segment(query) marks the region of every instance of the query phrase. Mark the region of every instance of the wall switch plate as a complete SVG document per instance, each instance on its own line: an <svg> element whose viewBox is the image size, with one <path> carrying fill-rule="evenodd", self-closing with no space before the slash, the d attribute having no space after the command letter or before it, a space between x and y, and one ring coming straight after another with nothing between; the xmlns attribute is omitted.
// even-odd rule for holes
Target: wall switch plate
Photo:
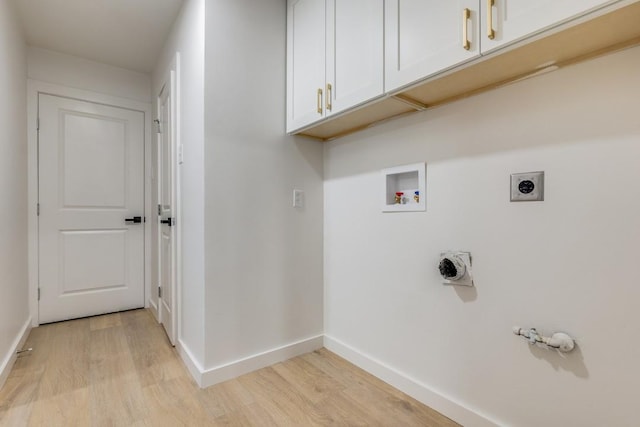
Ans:
<svg viewBox="0 0 640 427"><path fill-rule="evenodd" d="M293 207L296 208L303 208L304 206L304 190L294 189L293 192Z"/></svg>
<svg viewBox="0 0 640 427"><path fill-rule="evenodd" d="M517 173L511 175L511 202L528 201L544 201L544 171L537 171L539 172Z"/></svg>

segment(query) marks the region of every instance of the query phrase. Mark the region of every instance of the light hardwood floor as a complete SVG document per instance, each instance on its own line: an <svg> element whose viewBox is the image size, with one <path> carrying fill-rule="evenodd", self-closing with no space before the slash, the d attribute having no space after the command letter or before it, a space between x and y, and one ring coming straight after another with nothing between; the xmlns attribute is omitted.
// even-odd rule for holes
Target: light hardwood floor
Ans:
<svg viewBox="0 0 640 427"><path fill-rule="evenodd" d="M18 359L0 395L0 426L211 426L222 425L259 426L322 426L326 425L383 426L456 426L459 425L324 349L295 358L203 390L199 389L168 342L161 327L147 310L132 311L42 326L32 331L25 348L32 347L33 351Z"/></svg>

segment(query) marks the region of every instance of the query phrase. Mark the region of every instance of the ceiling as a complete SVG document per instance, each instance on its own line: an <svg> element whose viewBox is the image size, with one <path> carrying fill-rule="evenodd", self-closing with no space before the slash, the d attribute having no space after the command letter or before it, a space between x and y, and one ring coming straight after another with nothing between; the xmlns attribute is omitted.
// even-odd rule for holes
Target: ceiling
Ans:
<svg viewBox="0 0 640 427"><path fill-rule="evenodd" d="M147 73L152 71L173 23L184 0L14 0L25 30L28 45L52 50L120 67Z"/></svg>

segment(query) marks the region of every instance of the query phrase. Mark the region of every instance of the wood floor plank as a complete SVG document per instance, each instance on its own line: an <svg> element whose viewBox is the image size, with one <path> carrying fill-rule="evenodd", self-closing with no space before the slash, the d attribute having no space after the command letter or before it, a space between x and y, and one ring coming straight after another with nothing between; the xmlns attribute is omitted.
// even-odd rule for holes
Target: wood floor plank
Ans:
<svg viewBox="0 0 640 427"><path fill-rule="evenodd" d="M143 387L160 382L182 377L188 374L175 349L170 345L161 325L156 322L149 312L147 316L134 316L127 324L125 337L138 375Z"/></svg>
<svg viewBox="0 0 640 427"><path fill-rule="evenodd" d="M148 417L149 411L145 404L141 386L127 341L124 326L115 326L110 328L99 329L91 331L89 347L90 377L89 391L90 395L90 411L93 424L100 426L130 425Z"/></svg>
<svg viewBox="0 0 640 427"><path fill-rule="evenodd" d="M223 426L243 427L260 426L268 427L273 426L277 427L285 424L278 424L268 412L257 403L254 403L240 407L229 413L215 419L216 425Z"/></svg>
<svg viewBox="0 0 640 427"><path fill-rule="evenodd" d="M35 427L74 427L87 426L91 424L89 408L89 392L88 388L83 388L60 394L44 399L39 400L34 403L28 425Z"/></svg>
<svg viewBox="0 0 640 427"><path fill-rule="evenodd" d="M107 380L91 384L89 388L90 394L90 408L89 408L92 424L96 426L123 426L133 424L148 417L150 413L144 402L142 390L137 380L130 377L121 377L113 380Z"/></svg>
<svg viewBox="0 0 640 427"><path fill-rule="evenodd" d="M146 407L150 408L150 419L154 420L158 420L157 414L161 413L164 420L173 420L173 425L181 425L187 421L192 425L202 426L215 425L215 422L200 403L198 396L199 391L193 382L188 378L184 377L153 384L144 388L143 391Z"/></svg>
<svg viewBox="0 0 640 427"><path fill-rule="evenodd" d="M31 414L32 408L32 404L28 404L26 405L14 406L6 410L0 411L0 426L24 427L28 425L28 420Z"/></svg>
<svg viewBox="0 0 640 427"><path fill-rule="evenodd" d="M118 326L122 326L122 323L120 313L113 313L109 314L90 318L89 317L90 329L92 331Z"/></svg>
<svg viewBox="0 0 640 427"><path fill-rule="evenodd" d="M320 369L343 382L348 387L346 395L350 395L352 399L359 396L357 390L366 391L369 396L364 399L355 399L354 402L362 401L366 404L373 401L379 403L375 406L385 405L389 413L396 413L400 415L404 412L411 412L410 418L420 421L420 425L437 426L457 426L458 424L434 410L422 404L409 396L336 355L325 349L321 349L301 356L301 358L316 366ZM396 408L390 407L395 404Z"/></svg>
<svg viewBox="0 0 640 427"><path fill-rule="evenodd" d="M375 387L369 387L364 385L360 385L346 390L344 393L355 406L359 406L372 414L385 425L410 425L414 423L421 425L437 427L450 427L458 425L447 418L434 412L434 415L418 410L418 404L410 398L397 397ZM376 405L371 405L371 402L376 402Z"/></svg>
<svg viewBox="0 0 640 427"><path fill-rule="evenodd" d="M319 413L305 397L298 394L285 379L282 378L273 368L269 367L243 376L238 379L246 388L256 396L257 403L269 413L278 425L291 425L318 426L323 425L322 420L323 414Z"/></svg>
<svg viewBox="0 0 640 427"><path fill-rule="evenodd" d="M96 426L172 427L181 426L418 426L449 427L458 426L452 421L325 349L303 355L202 390L198 388L167 339L164 331L147 309L120 313L41 326L32 331L25 345L34 349L19 358L0 393L0 426Z"/></svg>
<svg viewBox="0 0 640 427"><path fill-rule="evenodd" d="M125 335L122 327L113 327L115 328L101 329L91 332L91 337L89 345L89 360L91 371L91 381L94 383L117 379L121 377L133 377L137 374Z"/></svg>
<svg viewBox="0 0 640 427"><path fill-rule="evenodd" d="M200 394L200 400L212 417L217 418L221 418L236 411L241 407L255 403L256 400L253 394L246 389L237 379L234 379L203 390Z"/></svg>
<svg viewBox="0 0 640 427"><path fill-rule="evenodd" d="M394 394L401 394L401 392L391 387L381 380L371 375L347 361L325 349L321 349L301 356L301 358L315 366L319 369L343 384L346 388L358 385L368 385L386 390Z"/></svg>
<svg viewBox="0 0 640 427"><path fill-rule="evenodd" d="M4 386L0 392L0 420L3 411L6 411L13 407L23 406L36 400L39 386L42 375L44 371L44 367L37 367L31 372L23 372L16 374L14 370L7 380Z"/></svg>
<svg viewBox="0 0 640 427"><path fill-rule="evenodd" d="M11 373L0 392L0 426L26 426L31 413L33 404L37 401L39 386L46 368L46 360L48 353L46 343L48 332L47 328L35 328L30 334L23 348L39 348L38 352L32 350L18 356Z"/></svg>
<svg viewBox="0 0 640 427"><path fill-rule="evenodd" d="M327 415L329 422L325 425L338 426L363 426L372 427L379 426L381 427L385 425L370 411L353 402L342 390L329 396L315 406Z"/></svg>
<svg viewBox="0 0 640 427"><path fill-rule="evenodd" d="M296 358L274 365L273 369L293 386L299 394L304 395L307 399L313 403L317 403L321 401L331 394L344 389L345 387L337 381L316 367L301 358Z"/></svg>
<svg viewBox="0 0 640 427"><path fill-rule="evenodd" d="M89 323L87 319L69 321L45 326L50 329L44 340L34 347L34 360L46 361L45 369L38 388L38 398L43 399L85 388L89 385L89 342L90 336Z"/></svg>

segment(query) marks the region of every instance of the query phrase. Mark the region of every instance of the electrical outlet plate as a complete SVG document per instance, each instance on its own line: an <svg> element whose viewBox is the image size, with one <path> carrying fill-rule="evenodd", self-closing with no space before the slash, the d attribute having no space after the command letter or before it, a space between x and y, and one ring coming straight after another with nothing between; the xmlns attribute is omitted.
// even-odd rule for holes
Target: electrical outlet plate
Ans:
<svg viewBox="0 0 640 427"><path fill-rule="evenodd" d="M530 201L544 201L544 171L537 171L539 172L517 173L511 175L511 202Z"/></svg>

